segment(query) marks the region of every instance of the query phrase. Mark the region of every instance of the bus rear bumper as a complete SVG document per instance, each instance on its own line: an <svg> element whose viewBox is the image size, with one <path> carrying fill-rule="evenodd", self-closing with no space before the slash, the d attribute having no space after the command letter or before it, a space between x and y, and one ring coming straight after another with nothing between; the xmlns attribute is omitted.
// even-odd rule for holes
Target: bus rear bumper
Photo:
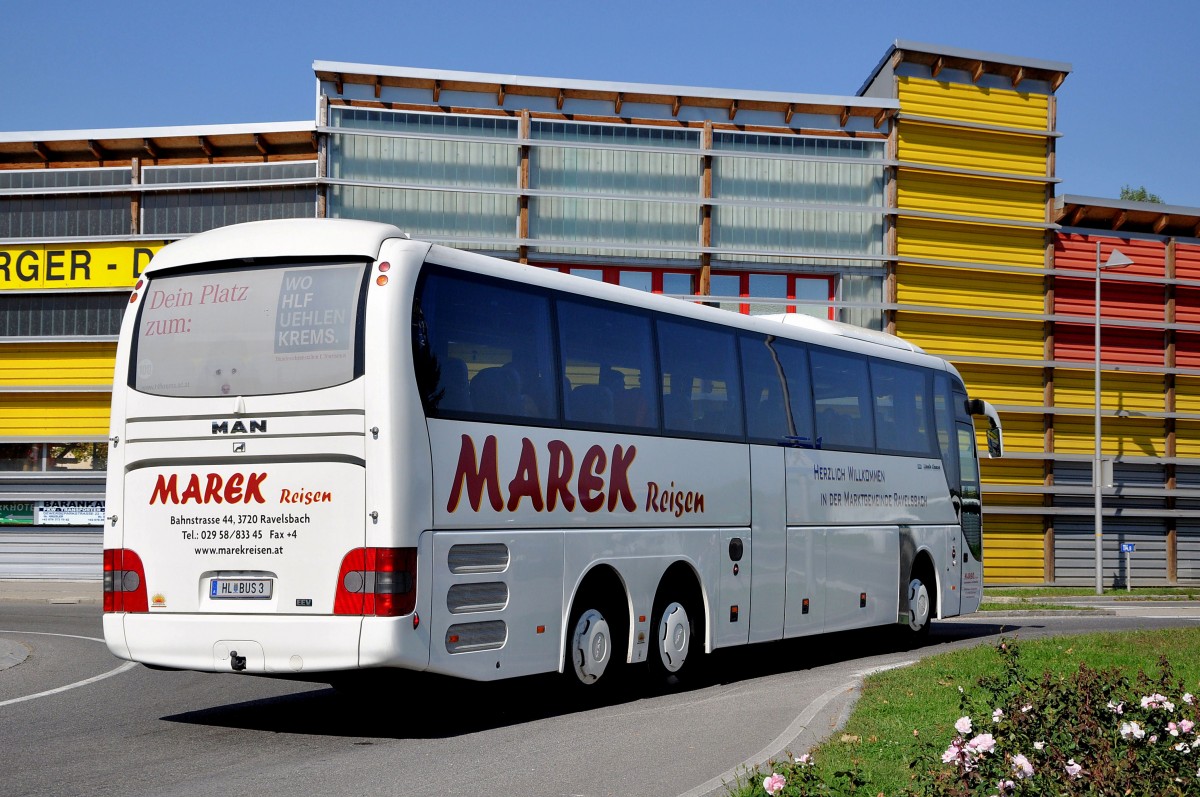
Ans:
<svg viewBox="0 0 1200 797"><path fill-rule="evenodd" d="M105 638L110 649L118 657L158 667L215 672L242 672L253 674L296 675L303 673L348 670L375 664L360 662L359 645L363 617L241 616L142 614L105 614L104 619Z"/></svg>

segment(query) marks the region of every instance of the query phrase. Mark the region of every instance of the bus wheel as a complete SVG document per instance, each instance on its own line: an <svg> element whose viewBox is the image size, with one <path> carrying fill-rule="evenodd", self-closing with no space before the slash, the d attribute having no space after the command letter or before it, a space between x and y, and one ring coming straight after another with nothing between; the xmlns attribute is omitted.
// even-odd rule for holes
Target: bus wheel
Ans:
<svg viewBox="0 0 1200 797"><path fill-rule="evenodd" d="M685 605L679 602L660 598L656 600L653 616L655 624L652 630L652 648L649 658L649 664L652 671L669 682L681 679L684 672L692 670L688 665L693 633L693 622Z"/></svg>
<svg viewBox="0 0 1200 797"><path fill-rule="evenodd" d="M610 625L601 612L593 607L585 610L577 609L572 613L569 647L570 669L579 685L591 685L601 681L608 667L612 655L613 639Z"/></svg>
<svg viewBox="0 0 1200 797"><path fill-rule="evenodd" d="M928 635L931 617L931 597L927 586L922 578L913 576L908 586L908 618L907 627L914 634L922 637Z"/></svg>

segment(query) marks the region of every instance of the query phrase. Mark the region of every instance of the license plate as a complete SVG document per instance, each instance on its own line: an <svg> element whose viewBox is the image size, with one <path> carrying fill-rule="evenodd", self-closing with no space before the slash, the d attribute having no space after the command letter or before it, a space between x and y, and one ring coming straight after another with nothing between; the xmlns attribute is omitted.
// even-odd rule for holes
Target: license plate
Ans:
<svg viewBox="0 0 1200 797"><path fill-rule="evenodd" d="M219 578L214 578L210 583L210 599L270 599L272 592L272 579Z"/></svg>

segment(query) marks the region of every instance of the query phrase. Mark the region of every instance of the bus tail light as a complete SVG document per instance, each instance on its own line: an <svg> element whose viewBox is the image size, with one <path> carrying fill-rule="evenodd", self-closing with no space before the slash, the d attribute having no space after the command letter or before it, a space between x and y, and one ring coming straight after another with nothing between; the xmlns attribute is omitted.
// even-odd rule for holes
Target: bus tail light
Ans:
<svg viewBox="0 0 1200 797"><path fill-rule="evenodd" d="M358 548L347 553L340 567L334 605L334 615L349 615L401 616L413 613L416 599L416 570L417 550L413 548Z"/></svg>
<svg viewBox="0 0 1200 797"><path fill-rule="evenodd" d="M127 549L104 549L103 554L103 612L145 612L149 610L144 568L139 556L134 551Z"/></svg>

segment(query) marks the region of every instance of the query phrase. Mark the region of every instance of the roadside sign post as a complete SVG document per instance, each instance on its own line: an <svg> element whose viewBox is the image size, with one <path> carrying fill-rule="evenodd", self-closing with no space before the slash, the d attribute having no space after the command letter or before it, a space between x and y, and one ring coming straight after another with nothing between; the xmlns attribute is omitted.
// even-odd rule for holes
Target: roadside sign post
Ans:
<svg viewBox="0 0 1200 797"><path fill-rule="evenodd" d="M1127 592L1131 592L1132 586L1131 563L1131 555L1135 550L1135 543L1121 543L1120 548L1125 557L1125 567Z"/></svg>

